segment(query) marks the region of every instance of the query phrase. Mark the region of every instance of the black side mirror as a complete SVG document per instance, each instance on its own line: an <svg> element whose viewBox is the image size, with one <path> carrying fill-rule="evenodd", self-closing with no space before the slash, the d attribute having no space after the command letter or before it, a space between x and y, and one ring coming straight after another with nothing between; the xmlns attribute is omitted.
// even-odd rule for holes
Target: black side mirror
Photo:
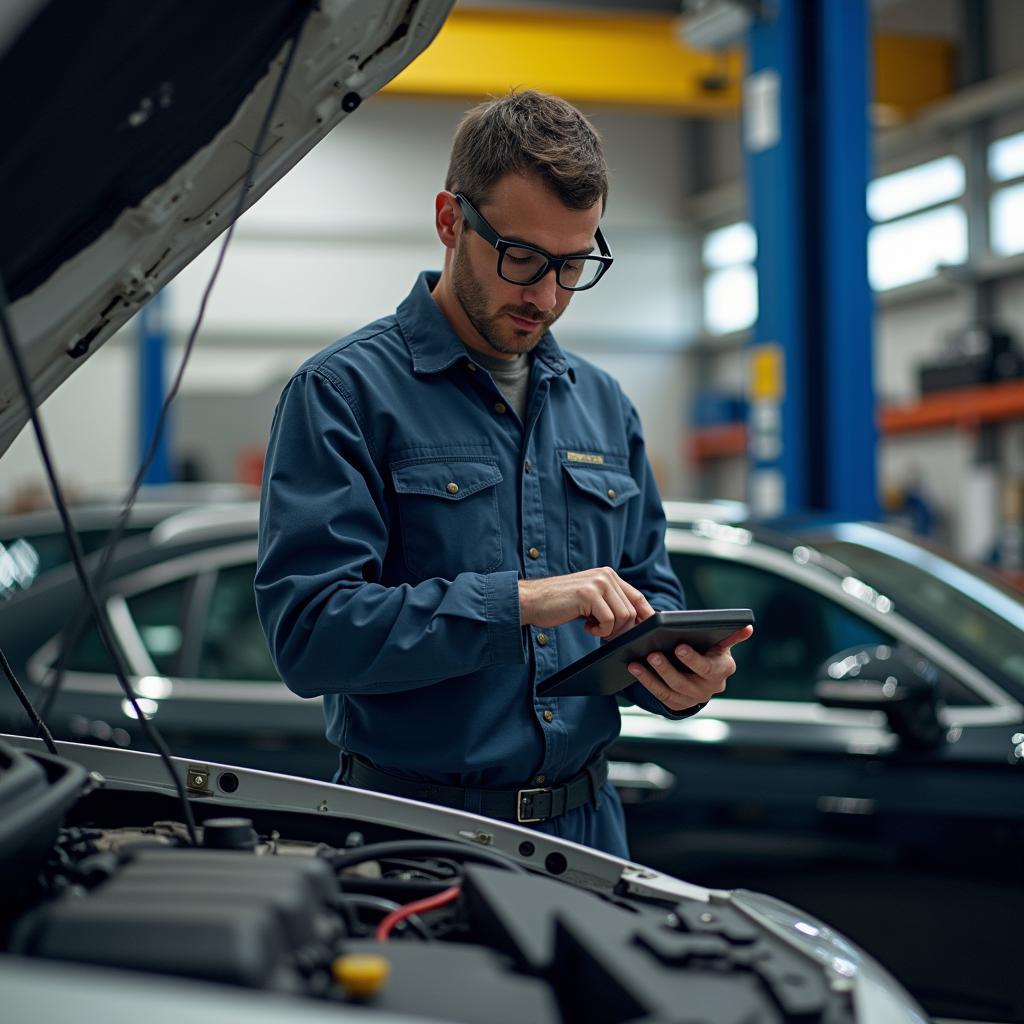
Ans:
<svg viewBox="0 0 1024 1024"><path fill-rule="evenodd" d="M815 697L824 707L883 711L890 727L906 746L918 749L932 749L942 744L946 731L939 719L940 697L937 670L926 660L908 651L883 645L861 645L836 653L821 666L815 688Z"/></svg>

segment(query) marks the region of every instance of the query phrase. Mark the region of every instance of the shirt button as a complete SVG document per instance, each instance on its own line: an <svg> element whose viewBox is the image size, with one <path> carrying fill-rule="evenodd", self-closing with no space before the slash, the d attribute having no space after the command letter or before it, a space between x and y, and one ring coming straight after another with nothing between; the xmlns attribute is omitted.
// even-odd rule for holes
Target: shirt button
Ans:
<svg viewBox="0 0 1024 1024"><path fill-rule="evenodd" d="M546 783L546 776L542 774L538 775L534 778L535 785L542 786Z"/></svg>
<svg viewBox="0 0 1024 1024"><path fill-rule="evenodd" d="M546 646L549 641L549 636L545 633L542 632L537 634L536 638L537 642L540 646Z"/></svg>
<svg viewBox="0 0 1024 1024"><path fill-rule="evenodd" d="M459 486L454 482L450 482L446 488L447 492L454 495L459 491Z"/></svg>
<svg viewBox="0 0 1024 1024"><path fill-rule="evenodd" d="M607 494L608 498L613 500L617 497L615 489L608 489Z"/></svg>
<svg viewBox="0 0 1024 1024"><path fill-rule="evenodd" d="M530 461L526 461L524 465L524 471L528 474L532 472L532 465Z"/></svg>
<svg viewBox="0 0 1024 1024"><path fill-rule="evenodd" d="M495 412L500 415L505 413L508 410L505 404L501 402L496 402L493 407Z"/></svg>
<svg viewBox="0 0 1024 1024"><path fill-rule="evenodd" d="M530 558L536 560L540 554L539 550L535 547L531 547L527 552Z"/></svg>
<svg viewBox="0 0 1024 1024"><path fill-rule="evenodd" d="M472 362L467 360L466 364L466 369L470 371L475 373L478 367Z"/></svg>
<svg viewBox="0 0 1024 1024"><path fill-rule="evenodd" d="M545 710L543 713L544 720L547 722L551 722L554 718L554 713L550 710Z"/></svg>

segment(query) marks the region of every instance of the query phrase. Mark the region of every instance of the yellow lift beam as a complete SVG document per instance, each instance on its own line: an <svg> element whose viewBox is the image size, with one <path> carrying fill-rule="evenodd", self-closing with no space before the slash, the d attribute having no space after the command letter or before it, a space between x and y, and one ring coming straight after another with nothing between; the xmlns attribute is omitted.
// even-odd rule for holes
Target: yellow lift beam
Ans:
<svg viewBox="0 0 1024 1024"><path fill-rule="evenodd" d="M475 99L502 93L515 86L528 86L559 95L577 103L626 106L679 114L736 116L740 108L743 59L740 48L720 55L691 47L679 33L679 17L653 13L455 8L431 46L383 90L391 94L435 98ZM906 120L924 106L953 92L953 52L951 42L942 38L882 36L875 39L875 103L889 122Z"/></svg>
<svg viewBox="0 0 1024 1024"><path fill-rule="evenodd" d="M952 94L955 86L954 47L950 40L939 37L876 35L874 39L875 86L874 105L878 121L885 124L898 124L910 119L925 107Z"/></svg>
<svg viewBox="0 0 1024 1024"><path fill-rule="evenodd" d="M554 11L456 8L428 48L385 88L387 92L418 96L472 98L503 93L514 86L527 86L556 94L577 103L613 104L692 114L734 114L739 108L742 59L738 52L720 55L693 49L677 36L676 19L658 14L644 15Z"/></svg>

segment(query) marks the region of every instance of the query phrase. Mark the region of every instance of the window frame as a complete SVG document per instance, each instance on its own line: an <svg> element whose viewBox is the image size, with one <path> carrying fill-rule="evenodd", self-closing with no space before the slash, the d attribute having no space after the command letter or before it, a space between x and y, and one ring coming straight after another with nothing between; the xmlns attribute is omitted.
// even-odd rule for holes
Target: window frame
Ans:
<svg viewBox="0 0 1024 1024"><path fill-rule="evenodd" d="M164 677L154 669L127 607L127 600L136 594L187 576L210 576L210 583L206 596L208 602L217 573L220 569L257 561L257 539L228 541L151 565L115 580L105 601L108 611L113 610L112 623L115 641L126 656L130 678L136 680L149 676L171 679L171 696L190 700L287 704L311 702L294 694L279 680L245 680L221 682L186 674ZM85 672L66 669L62 691L121 696L121 690L112 673ZM57 633L37 650L27 662L29 678L37 685L43 685L51 673L60 650L61 634ZM196 603L194 590L184 618L185 623L191 623L194 615L201 615L204 606ZM182 658L181 667L195 673L199 659L186 666Z"/></svg>
<svg viewBox="0 0 1024 1024"><path fill-rule="evenodd" d="M680 552L744 562L794 581L852 611L918 652L977 696L982 703L976 707L960 706L939 709L940 721L949 726L1019 724L1024 707L1012 696L955 652L894 609L883 613L842 587L841 566L824 556L798 562L794 552L811 550L801 545L790 551L753 539L748 543L733 543L723 540L708 541L697 533L700 523L690 527L669 525L665 540L669 553ZM795 702L723 697L714 698L712 715L719 718L784 723L874 727L880 736L891 734L881 712L826 708L814 702Z"/></svg>

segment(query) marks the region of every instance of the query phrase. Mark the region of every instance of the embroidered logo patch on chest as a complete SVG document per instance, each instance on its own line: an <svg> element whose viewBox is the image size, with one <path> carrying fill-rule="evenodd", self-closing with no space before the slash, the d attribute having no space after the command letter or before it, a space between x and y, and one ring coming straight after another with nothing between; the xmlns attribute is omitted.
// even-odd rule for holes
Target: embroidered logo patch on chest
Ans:
<svg viewBox="0 0 1024 1024"><path fill-rule="evenodd" d="M567 451L566 456L568 461L573 462L600 465L604 464L604 456L600 454L583 453L571 451Z"/></svg>

